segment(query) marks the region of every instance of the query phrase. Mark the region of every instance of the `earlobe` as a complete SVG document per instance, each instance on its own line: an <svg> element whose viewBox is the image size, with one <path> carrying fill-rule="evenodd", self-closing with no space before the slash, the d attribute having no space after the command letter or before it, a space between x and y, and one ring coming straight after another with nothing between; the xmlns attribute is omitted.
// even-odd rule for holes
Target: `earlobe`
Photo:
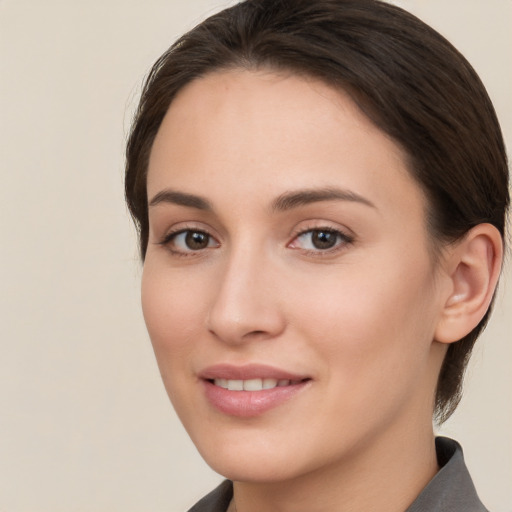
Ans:
<svg viewBox="0 0 512 512"><path fill-rule="evenodd" d="M458 242L450 249L447 259L447 268L451 269L446 277L449 281L448 292L443 299L443 306L436 330L435 337L436 341L443 343L450 343L458 341L474 329L485 315L492 299L498 280L501 268L503 253L503 245L501 236L497 228L489 224L479 224L470 230L462 240Z"/></svg>

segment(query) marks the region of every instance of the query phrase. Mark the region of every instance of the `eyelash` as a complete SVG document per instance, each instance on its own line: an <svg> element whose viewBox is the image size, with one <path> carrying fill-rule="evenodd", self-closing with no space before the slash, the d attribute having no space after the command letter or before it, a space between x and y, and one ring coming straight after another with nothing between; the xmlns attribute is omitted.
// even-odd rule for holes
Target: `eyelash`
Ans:
<svg viewBox="0 0 512 512"><path fill-rule="evenodd" d="M307 255L313 255L319 257L330 255L339 251L354 243L354 237L345 233L341 230L330 227L316 226L301 230L294 234L291 242L286 246L296 250L301 250ZM211 248L210 243L214 239L217 248L220 245L211 234L204 230L192 227L184 227L168 233L157 244L167 248L174 255L180 257L189 257L196 256L206 249ZM335 246L322 249L316 248L314 249L303 249L294 246L295 241L302 237L309 234L314 235L315 233L332 235L336 235ZM195 250L190 248L187 250L177 249L173 248L172 242L179 236L185 234L198 234L208 238L208 246Z"/></svg>
<svg viewBox="0 0 512 512"><path fill-rule="evenodd" d="M292 241L288 246L294 249L303 251L307 255L313 255L319 257L332 255L345 249L349 245L353 244L356 238L338 229L326 226L315 226L300 230L300 231L294 234ZM319 234L324 233L322 234L336 235L335 246L324 249L305 249L298 247L293 247L293 245L299 238L309 234L314 235L315 233Z"/></svg>
<svg viewBox="0 0 512 512"><path fill-rule="evenodd" d="M186 227L177 229L166 234L161 241L157 242L158 244L167 248L174 256L183 257L189 257L197 255L209 247L210 242L216 239L205 230L204 230L193 227ZM176 240L177 237L184 234L197 234L202 235L208 238L208 246L203 249L193 250L195 249L183 250L174 248L172 242ZM216 242L217 246L221 245L217 242Z"/></svg>

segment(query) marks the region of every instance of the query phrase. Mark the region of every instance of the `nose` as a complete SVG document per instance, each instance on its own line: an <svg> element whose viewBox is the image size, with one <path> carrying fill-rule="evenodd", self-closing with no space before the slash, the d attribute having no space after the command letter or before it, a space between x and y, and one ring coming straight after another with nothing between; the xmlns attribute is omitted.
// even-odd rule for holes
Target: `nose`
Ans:
<svg viewBox="0 0 512 512"><path fill-rule="evenodd" d="M234 345L245 343L251 340L267 340L279 336L285 328L286 322L280 306L279 293L279 271L271 263L256 252L240 251L231 255L223 264L223 271L219 273L216 295L212 301L207 320L207 328L215 337L226 343Z"/></svg>

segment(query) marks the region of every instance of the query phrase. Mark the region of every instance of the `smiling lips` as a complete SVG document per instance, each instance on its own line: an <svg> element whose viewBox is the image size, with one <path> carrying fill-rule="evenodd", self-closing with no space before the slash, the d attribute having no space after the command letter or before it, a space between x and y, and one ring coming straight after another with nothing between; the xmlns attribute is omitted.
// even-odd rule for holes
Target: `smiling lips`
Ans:
<svg viewBox="0 0 512 512"><path fill-rule="evenodd" d="M205 394L207 399L216 409L225 414L240 417L252 417L257 416L287 401L307 386L311 379L307 377L292 374L272 367L259 365L238 366L226 365L216 365L201 372L200 377L204 385Z"/></svg>

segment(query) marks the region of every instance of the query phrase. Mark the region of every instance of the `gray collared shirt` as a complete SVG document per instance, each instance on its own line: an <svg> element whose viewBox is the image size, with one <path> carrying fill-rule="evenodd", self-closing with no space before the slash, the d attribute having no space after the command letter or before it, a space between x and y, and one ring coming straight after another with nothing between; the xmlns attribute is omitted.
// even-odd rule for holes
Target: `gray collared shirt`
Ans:
<svg viewBox="0 0 512 512"><path fill-rule="evenodd" d="M464 461L462 448L456 441L439 436L436 440L436 450L440 470L423 490L406 512L489 512L480 501ZM232 482L226 480L210 493L193 506L188 512L225 512L232 498L233 492Z"/></svg>

